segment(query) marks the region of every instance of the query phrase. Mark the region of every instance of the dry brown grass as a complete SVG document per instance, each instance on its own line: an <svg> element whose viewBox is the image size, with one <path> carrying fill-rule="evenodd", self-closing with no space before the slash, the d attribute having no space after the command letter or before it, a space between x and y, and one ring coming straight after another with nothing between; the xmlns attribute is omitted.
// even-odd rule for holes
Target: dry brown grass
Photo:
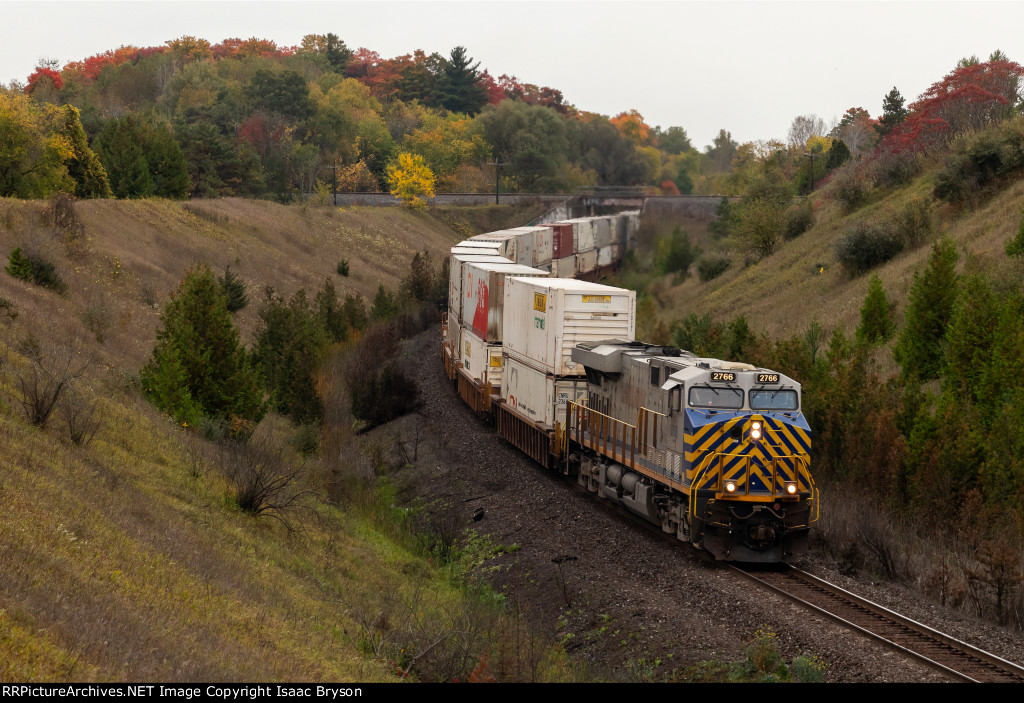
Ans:
<svg viewBox="0 0 1024 703"><path fill-rule="evenodd" d="M444 251L457 236L431 217L403 211L288 207L260 201L88 201L75 204L85 231L74 241L49 227L40 216L46 203L0 199L0 256L27 242L46 252L68 284L70 293L63 297L0 272L0 293L18 315L0 317L0 358L22 362L15 345L31 329L42 339L81 339L97 356L82 387L85 403L96 403L99 425L92 441L76 447L63 424L54 422L44 431L31 427L20 413L11 370L0 367L0 610L0 681L186 680L395 680L394 667L367 657L358 647L358 628L332 594L345 593L357 599L382 578L403 585L414 572L421 589L425 578L438 608L455 608L460 596L442 575L424 571L422 560L381 532L368 517L313 502L292 517L290 530L276 521L254 518L236 507L231 486L216 469L213 449L142 401L137 389L137 372L152 352L161 307L190 266L202 261L219 270L230 264L254 292L269 284L287 296L300 286L313 291L329 276L343 293L372 295L380 281L395 289L416 250ZM111 313L100 345L87 328L87 310L99 300ZM259 317L252 304L235 317L250 342ZM293 432L281 418L269 417L270 431L285 438ZM350 261L352 276L340 279L334 269L341 257Z"/></svg>
<svg viewBox="0 0 1024 703"><path fill-rule="evenodd" d="M850 279L836 262L832 247L851 218L869 217L887 206L899 206L916 197L931 196L930 176L925 176L906 187L846 217L836 204L815 199L816 225L802 236L783 244L773 256L744 268L742 252L733 252L733 266L719 278L704 284L693 276L671 289L663 318L675 320L691 312L710 313L716 319L724 321L743 314L754 328L780 337L803 333L816 318L827 330L840 325L850 334L855 329L871 275ZM1024 199L1024 181L1016 182L972 212L959 212L939 203L933 206L936 236L947 232L957 241L961 254L961 267L970 264L992 271L1008 267L1003 244L1016 233L1021 217L1021 204ZM905 299L913 282L915 271L923 268L931 251L930 241L912 250L906 251L873 271L879 275L890 298L899 301L896 314L901 318ZM823 273L816 272L820 264L826 265Z"/></svg>
<svg viewBox="0 0 1024 703"><path fill-rule="evenodd" d="M202 262L221 272L228 264L255 295L268 283L286 297L301 287L316 291L327 277L334 281L340 295L357 292L371 299L381 281L394 290L416 251L429 250L438 260L459 236L431 216L394 208L321 208L281 205L265 201L234 199L181 202L154 200L128 201L81 201L75 205L85 233L74 242L45 225L41 214L48 203L0 199L0 255L5 266L9 250L29 243L53 261L70 289L64 298L0 272L0 292L25 316L48 320L63 336L76 336L84 330L87 309L98 300L108 301L113 323L104 333L107 361L139 368L151 352L160 309L190 267ZM235 316L245 340L250 342L258 321L258 306L252 304ZM340 259L349 259L351 275L339 278L335 267Z"/></svg>

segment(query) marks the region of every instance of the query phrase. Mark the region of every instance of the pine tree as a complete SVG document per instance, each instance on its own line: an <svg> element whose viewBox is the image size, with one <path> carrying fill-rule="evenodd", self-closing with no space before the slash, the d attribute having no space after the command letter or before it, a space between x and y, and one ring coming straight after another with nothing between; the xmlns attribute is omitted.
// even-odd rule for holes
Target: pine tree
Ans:
<svg viewBox="0 0 1024 703"><path fill-rule="evenodd" d="M329 342L328 334L320 323L318 311L311 307L304 289L299 289L287 303L270 291L259 313L264 325L259 333L254 357L272 397L272 403L279 412L286 414L297 424L317 423L323 415L323 407L317 392L316 374Z"/></svg>
<svg viewBox="0 0 1024 703"><path fill-rule="evenodd" d="M257 423L265 412L262 390L245 350L241 345L216 278L209 268L203 266L189 272L164 309L151 361L142 369L141 376L144 392L152 402L178 419L199 414L227 421L234 417ZM171 392L177 388L189 391L176 396Z"/></svg>
<svg viewBox="0 0 1024 703"><path fill-rule="evenodd" d="M224 277L218 277L218 282L225 299L226 306L228 311L233 313L245 308L248 303L245 283L236 275L230 272L230 266L226 266Z"/></svg>
<svg viewBox="0 0 1024 703"><path fill-rule="evenodd" d="M339 342L347 339L349 332L349 324L343 306L339 300L335 286L329 279L325 279L323 286L317 294L315 300L319 325L323 328L332 341Z"/></svg>
<svg viewBox="0 0 1024 703"><path fill-rule="evenodd" d="M478 72L479 62L472 64L472 59L468 57L466 48L460 46L452 49L449 60L444 64L441 79L441 103L444 108L452 112L466 113L471 116L476 115L487 103L487 98Z"/></svg>
<svg viewBox="0 0 1024 703"><path fill-rule="evenodd" d="M976 275L968 277L963 287L963 293L956 302L946 335L946 374L944 389L963 395L979 403L983 392L982 380L990 363L999 315L999 303L988 284L982 277Z"/></svg>
<svg viewBox="0 0 1024 703"><path fill-rule="evenodd" d="M888 134L907 118L909 112L904 106L905 100L894 85L892 90L883 98L883 112L875 128L881 138Z"/></svg>
<svg viewBox="0 0 1024 703"><path fill-rule="evenodd" d="M403 280L401 286L402 293L414 301L426 302L430 300L434 287L435 274L430 251L416 252L411 263L409 273Z"/></svg>
<svg viewBox="0 0 1024 703"><path fill-rule="evenodd" d="M154 183L154 194L159 197L179 199L188 197L190 184L188 170L183 151L175 139L169 124L150 119L143 123L142 128L146 158Z"/></svg>
<svg viewBox="0 0 1024 703"><path fill-rule="evenodd" d="M146 157L143 134L138 120L132 114L118 119L110 120L94 141L96 149L107 172L113 195L118 198L137 198L150 197L155 194L155 186Z"/></svg>
<svg viewBox="0 0 1024 703"><path fill-rule="evenodd" d="M957 294L957 275L955 269L958 258L954 242L945 236L935 243L925 271L922 275L915 274L915 280L910 292L904 326L894 349L895 360L901 365L904 377L915 377L923 381L938 377L944 364L943 343Z"/></svg>
<svg viewBox="0 0 1024 703"><path fill-rule="evenodd" d="M349 327L357 331L361 331L365 329L368 323L368 314L366 308L366 303L361 294L356 293L355 295L347 293L342 308Z"/></svg>
<svg viewBox="0 0 1024 703"><path fill-rule="evenodd" d="M381 283L371 305L370 316L371 320L380 320L384 321L393 319L398 316L399 309L399 305L393 293L389 292Z"/></svg>
<svg viewBox="0 0 1024 703"><path fill-rule="evenodd" d="M869 283L868 291L860 311L861 321L856 331L856 338L858 343L873 346L889 341L895 332L896 326L893 317L894 304L889 301L881 280L877 275L873 275Z"/></svg>

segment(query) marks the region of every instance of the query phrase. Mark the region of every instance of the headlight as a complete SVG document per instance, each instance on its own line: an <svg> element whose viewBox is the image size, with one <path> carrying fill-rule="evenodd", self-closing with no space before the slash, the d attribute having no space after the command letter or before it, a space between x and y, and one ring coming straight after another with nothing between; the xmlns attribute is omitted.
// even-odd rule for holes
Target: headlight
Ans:
<svg viewBox="0 0 1024 703"><path fill-rule="evenodd" d="M796 482L786 482L785 486L785 490L787 494L792 495L796 494L798 488Z"/></svg>
<svg viewBox="0 0 1024 703"><path fill-rule="evenodd" d="M752 423L750 435L752 439L756 440L760 440L762 435L761 428L761 423L756 421Z"/></svg>
<svg viewBox="0 0 1024 703"><path fill-rule="evenodd" d="M725 485L726 492L730 493L734 493L737 487L735 481L727 481Z"/></svg>

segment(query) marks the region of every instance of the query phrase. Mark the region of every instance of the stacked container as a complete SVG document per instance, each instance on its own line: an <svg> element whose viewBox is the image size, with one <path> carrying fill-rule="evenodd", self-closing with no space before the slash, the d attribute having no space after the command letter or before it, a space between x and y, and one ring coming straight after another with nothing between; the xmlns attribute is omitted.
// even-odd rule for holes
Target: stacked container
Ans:
<svg viewBox="0 0 1024 703"><path fill-rule="evenodd" d="M528 247L531 254L531 262L519 261L523 263L538 268L550 265L553 258L553 239L554 231L550 225L519 227L511 231L517 233L520 238L529 238L530 242L524 246Z"/></svg>
<svg viewBox="0 0 1024 703"><path fill-rule="evenodd" d="M502 336L505 356L502 397L523 416L550 425L563 420L567 400L577 400L586 393L585 369L571 360L571 349L579 343L610 339L633 340L635 333L635 291L572 279L554 278L548 279L509 277L505 283L505 311Z"/></svg>
<svg viewBox="0 0 1024 703"><path fill-rule="evenodd" d="M473 236L469 241L482 242L490 242L492 246L497 245L500 255L518 264L531 265L533 259L532 240L521 237L519 232L512 230L502 230Z"/></svg>
<svg viewBox="0 0 1024 703"><path fill-rule="evenodd" d="M454 351L454 357L457 361L460 357L462 320L460 303L462 299L462 286L464 275L464 268L467 263L479 264L486 263L497 263L512 264L509 260L494 254L456 254L451 257L449 269L449 312L448 335L447 340Z"/></svg>
<svg viewBox="0 0 1024 703"><path fill-rule="evenodd" d="M501 375L504 288L508 276L520 276L527 280L532 277L547 277L547 272L518 264L486 262L465 262L462 267L459 317L461 329L460 352L462 366L475 382L488 382L495 388L500 387Z"/></svg>

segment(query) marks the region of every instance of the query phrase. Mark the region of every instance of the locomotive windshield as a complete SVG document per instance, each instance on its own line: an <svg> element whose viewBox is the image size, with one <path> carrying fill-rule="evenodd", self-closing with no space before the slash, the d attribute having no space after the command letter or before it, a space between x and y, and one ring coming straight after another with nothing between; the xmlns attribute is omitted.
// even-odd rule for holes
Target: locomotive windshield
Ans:
<svg viewBox="0 0 1024 703"><path fill-rule="evenodd" d="M739 389L723 387L719 388L708 386L690 387L688 399L689 405L695 407L738 409L743 407L743 392Z"/></svg>
<svg viewBox="0 0 1024 703"><path fill-rule="evenodd" d="M797 394L795 390L787 390L778 389L774 390L750 390L750 407L754 410L796 410L798 406Z"/></svg>

